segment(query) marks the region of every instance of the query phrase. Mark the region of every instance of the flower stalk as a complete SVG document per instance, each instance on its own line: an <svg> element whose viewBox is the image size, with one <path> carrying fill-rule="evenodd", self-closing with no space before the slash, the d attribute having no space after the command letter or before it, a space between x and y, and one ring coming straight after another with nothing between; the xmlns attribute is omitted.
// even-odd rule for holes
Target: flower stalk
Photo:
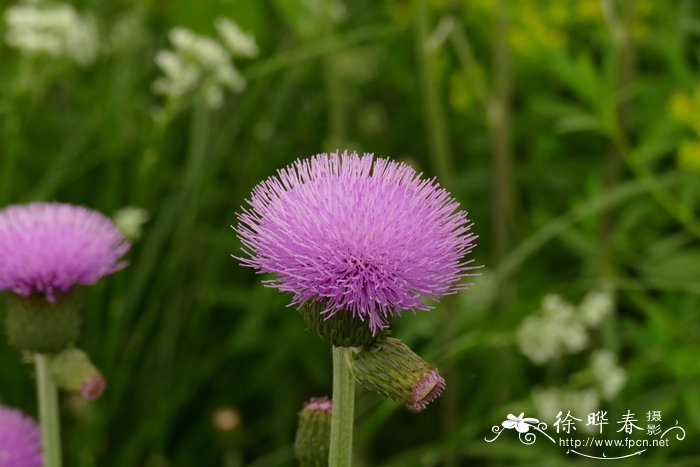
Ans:
<svg viewBox="0 0 700 467"><path fill-rule="evenodd" d="M332 350L333 360L333 392L332 396L333 406L331 425L329 467L350 467L352 462L352 448L354 413L354 382L350 367L350 362L352 347L338 347L334 346Z"/></svg>
<svg viewBox="0 0 700 467"><path fill-rule="evenodd" d="M45 354L35 353L34 357L36 369L39 411L43 455L44 463L43 467L61 467L61 457L60 424L58 400L58 390L55 382L51 374L48 358Z"/></svg>

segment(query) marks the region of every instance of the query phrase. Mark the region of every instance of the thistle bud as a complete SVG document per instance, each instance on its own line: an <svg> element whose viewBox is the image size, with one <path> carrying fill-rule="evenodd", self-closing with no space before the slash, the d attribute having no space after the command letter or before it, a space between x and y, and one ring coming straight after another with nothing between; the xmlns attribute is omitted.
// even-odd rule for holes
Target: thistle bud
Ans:
<svg viewBox="0 0 700 467"><path fill-rule="evenodd" d="M310 399L299 413L299 422L294 445L295 456L301 467L324 467L328 466L331 423L332 403L327 397Z"/></svg>
<svg viewBox="0 0 700 467"><path fill-rule="evenodd" d="M299 308L303 316L305 325L308 331L320 337L336 347L357 347L369 344L376 338L367 323L363 321L352 313L344 310L331 314L323 314L324 306L321 302L311 301L303 305Z"/></svg>
<svg viewBox="0 0 700 467"><path fill-rule="evenodd" d="M52 373L57 385L64 390L76 392L85 400L94 400L100 397L104 392L106 388L106 382L103 376L100 372L93 364L85 352L77 348L70 347L55 355L51 356L49 362Z"/></svg>
<svg viewBox="0 0 700 467"><path fill-rule="evenodd" d="M35 294L28 296L10 294L8 298L6 318L6 330L10 344L21 350L43 353L56 353L67 347L78 339L81 321L77 303L70 294L57 294L53 301L49 301L43 294Z"/></svg>
<svg viewBox="0 0 700 467"><path fill-rule="evenodd" d="M367 389L378 393L404 404L409 408L418 412L423 410L444 391L445 381L439 374L438 370L426 362L398 339L387 337L378 338L371 346L359 350L354 356L352 363L355 379Z"/></svg>

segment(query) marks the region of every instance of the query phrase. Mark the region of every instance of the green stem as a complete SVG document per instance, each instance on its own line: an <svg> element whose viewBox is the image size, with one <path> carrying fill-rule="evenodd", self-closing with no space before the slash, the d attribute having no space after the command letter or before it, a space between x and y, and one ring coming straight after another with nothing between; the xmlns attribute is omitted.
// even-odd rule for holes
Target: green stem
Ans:
<svg viewBox="0 0 700 467"><path fill-rule="evenodd" d="M329 462L329 467L351 467L354 412L354 381L350 370L349 361L351 349L347 347L333 347L333 393L332 397L333 405L331 427Z"/></svg>
<svg viewBox="0 0 700 467"><path fill-rule="evenodd" d="M43 354L37 353L34 356L36 368L40 423L41 427L42 443L44 462L43 467L61 467L61 453L60 428L58 398L58 390L49 369L47 357Z"/></svg>
<svg viewBox="0 0 700 467"><path fill-rule="evenodd" d="M434 165L434 170L442 185L448 188L452 185L449 136L445 116L442 108L440 83L431 67L432 53L425 48L428 40L429 26L429 16L427 4L427 0L414 0L414 7L415 49L418 72L423 100L424 121L427 128L431 160Z"/></svg>
<svg viewBox="0 0 700 467"><path fill-rule="evenodd" d="M507 40L509 25L509 5L508 0L500 0L498 4L498 14L494 28L495 34L492 51L492 67L495 82L487 116L491 129L492 176L491 191L492 197L491 208L493 247L493 259L495 264L499 264L509 251L513 199L512 166L510 101L512 83L511 76L510 53ZM508 309L506 296L503 296L502 309Z"/></svg>

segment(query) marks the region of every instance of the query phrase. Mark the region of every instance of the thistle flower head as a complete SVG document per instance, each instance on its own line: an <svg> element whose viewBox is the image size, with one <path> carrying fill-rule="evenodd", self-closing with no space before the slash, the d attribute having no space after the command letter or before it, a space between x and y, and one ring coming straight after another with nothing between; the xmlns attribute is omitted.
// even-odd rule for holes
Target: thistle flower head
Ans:
<svg viewBox="0 0 700 467"><path fill-rule="evenodd" d="M36 423L31 419L25 416L18 410L2 406L0 406L0 466L7 467L41 467L42 463L40 431Z"/></svg>
<svg viewBox="0 0 700 467"><path fill-rule="evenodd" d="M57 293L69 291L76 284L93 284L105 275L115 272L127 264L119 260L128 250L130 245L109 218L95 211L82 207L67 204L37 202L24 205L12 205L0 211L0 256L4 264L0 271L0 290L10 290L19 295L44 294L50 302L55 301Z"/></svg>
<svg viewBox="0 0 700 467"><path fill-rule="evenodd" d="M297 161L255 187L235 229L243 244L244 257L238 258L244 266L253 268L260 273L273 273L277 276L266 284L293 295L292 306L315 300L322 303L321 313L328 317L342 311L366 321L373 332L385 328L390 318L404 310L427 310L431 308L423 299L435 299L463 288L458 281L466 275L472 260L464 261L463 257L472 250L476 236L470 233L471 224L455 199L433 180L424 178L408 165L367 154L321 154L309 159Z"/></svg>

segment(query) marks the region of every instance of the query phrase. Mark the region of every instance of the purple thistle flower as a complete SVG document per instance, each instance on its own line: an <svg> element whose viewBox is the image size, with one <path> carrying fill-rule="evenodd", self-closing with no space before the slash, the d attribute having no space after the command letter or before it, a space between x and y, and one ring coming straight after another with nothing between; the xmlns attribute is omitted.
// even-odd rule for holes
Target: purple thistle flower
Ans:
<svg viewBox="0 0 700 467"><path fill-rule="evenodd" d="M463 257L473 249L476 235L470 233L471 223L457 201L433 179L425 179L408 165L367 154L345 153L320 154L309 159L299 160L257 185L238 218L239 223L235 229L243 244L244 258L238 258L243 266L254 268L259 273L274 273L276 277L265 284L293 294L291 305L299 305L314 299L324 304L323 315L330 316L342 310L369 322L372 332L386 327L390 318L404 310L428 310L432 307L422 300L439 298L465 288L459 281L472 267L467 266L474 260L463 261Z"/></svg>
<svg viewBox="0 0 700 467"><path fill-rule="evenodd" d="M0 406L0 466L5 467L42 467L41 442L41 437L39 428L33 420L25 416L18 410L2 406Z"/></svg>
<svg viewBox="0 0 700 467"><path fill-rule="evenodd" d="M19 295L28 296L36 293L45 294L49 301L54 303L56 293L69 291L76 284L92 285L105 275L112 273L127 265L119 260L131 246L110 219L98 212L82 207L68 204L36 202L24 205L12 205L0 211L0 256L2 263L0 270L0 290L8 289Z"/></svg>

